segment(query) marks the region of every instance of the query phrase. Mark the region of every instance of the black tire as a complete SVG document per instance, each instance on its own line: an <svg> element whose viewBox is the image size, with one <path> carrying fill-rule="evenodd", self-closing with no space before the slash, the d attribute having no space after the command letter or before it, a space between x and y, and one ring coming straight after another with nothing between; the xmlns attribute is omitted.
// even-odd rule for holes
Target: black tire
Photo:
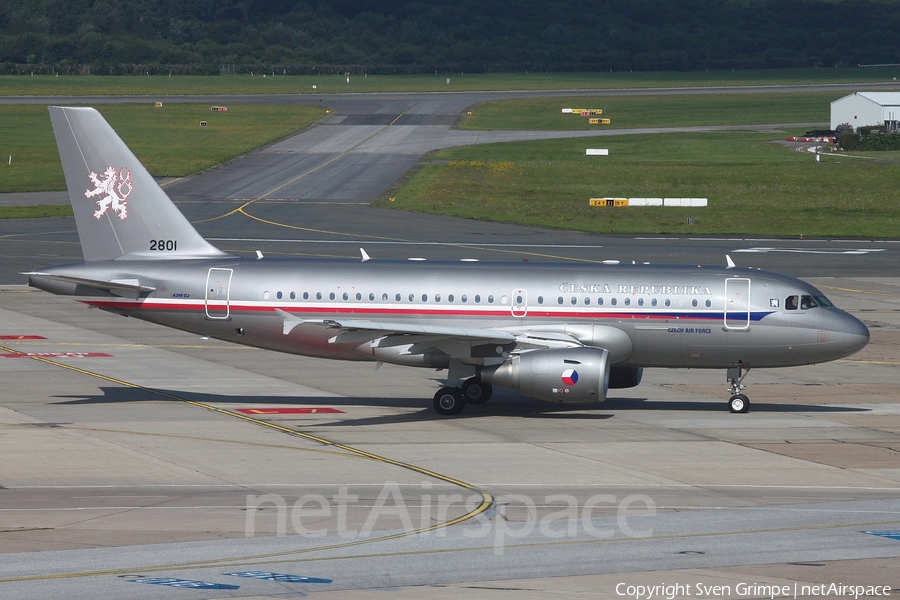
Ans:
<svg viewBox="0 0 900 600"><path fill-rule="evenodd" d="M466 402L465 396L459 388L451 387L443 387L435 394L433 404L436 411L442 415L452 415L457 414L464 409Z"/></svg>
<svg viewBox="0 0 900 600"><path fill-rule="evenodd" d="M492 395L493 388L491 384L486 384L475 378L471 378L463 382L461 389L467 403L482 404L488 401Z"/></svg>
<svg viewBox="0 0 900 600"><path fill-rule="evenodd" d="M729 400L729 408L732 413L744 413L748 412L750 404L749 398L742 394L735 394Z"/></svg>

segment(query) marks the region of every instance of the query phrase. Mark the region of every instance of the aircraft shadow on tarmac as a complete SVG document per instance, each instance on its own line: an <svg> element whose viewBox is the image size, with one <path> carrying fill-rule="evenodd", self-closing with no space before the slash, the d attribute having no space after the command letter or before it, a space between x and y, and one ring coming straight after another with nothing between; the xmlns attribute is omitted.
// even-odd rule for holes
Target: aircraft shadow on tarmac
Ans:
<svg viewBox="0 0 900 600"><path fill-rule="evenodd" d="M301 415L291 417L279 416L279 421L306 421L305 426L314 427L356 426L440 420L494 417L582 420L604 420L616 417L608 411L621 412L635 410L726 412L725 402L695 401L656 401L645 398L608 398L604 403L595 405L559 405L521 397L515 391L498 389L487 404L470 404L460 414L450 417L438 415L432 408L430 400L413 398L345 397L237 396L162 389L157 390L113 387L101 387L102 395L57 396L63 405L94 405L145 402L177 402L187 400L231 409L236 404L249 408L264 406L322 407L326 406L346 410L346 414L335 413L333 419L323 421L321 414L314 416L315 421ZM847 413L868 412L869 409L840 406L806 405L773 403L759 403L752 406L751 411L762 413ZM417 412L353 418L353 407L420 408ZM742 415L734 415L737 420Z"/></svg>

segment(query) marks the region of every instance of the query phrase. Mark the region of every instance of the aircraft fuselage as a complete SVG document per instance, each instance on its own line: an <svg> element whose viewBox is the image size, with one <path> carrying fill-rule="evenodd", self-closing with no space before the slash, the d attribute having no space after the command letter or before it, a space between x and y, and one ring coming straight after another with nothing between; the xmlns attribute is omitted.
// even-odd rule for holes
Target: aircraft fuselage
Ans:
<svg viewBox="0 0 900 600"><path fill-rule="evenodd" d="M832 360L854 353L868 342L868 330L854 317L830 305L820 291L801 280L755 269L705 266L593 265L411 261L359 261L302 259L237 259L102 261L44 269L40 272L88 279L135 280L154 291L148 293L113 291L99 298L95 288L32 275L31 285L57 293L86 296L84 302L110 311L225 340L295 354L347 360L374 360L438 368L447 366L446 356L412 355L366 352L370 336L338 338L321 323L341 319L557 334L609 350L612 366L727 368L739 363L755 367L795 366ZM495 344L467 362L477 365L503 356L505 351ZM301 321L285 335L285 318L276 308ZM788 306L796 298L796 309Z"/></svg>

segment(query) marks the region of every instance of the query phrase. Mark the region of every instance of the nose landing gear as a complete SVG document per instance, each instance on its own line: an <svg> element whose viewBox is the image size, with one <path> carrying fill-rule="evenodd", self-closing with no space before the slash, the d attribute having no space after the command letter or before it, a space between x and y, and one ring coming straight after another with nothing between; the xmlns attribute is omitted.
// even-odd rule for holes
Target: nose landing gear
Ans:
<svg viewBox="0 0 900 600"><path fill-rule="evenodd" d="M750 369L742 363L738 363L736 367L727 369L727 377L729 381L728 391L732 394L728 402L729 410L733 413L744 413L748 412L750 404L749 398L741 392L747 387L742 383L744 378L748 374Z"/></svg>

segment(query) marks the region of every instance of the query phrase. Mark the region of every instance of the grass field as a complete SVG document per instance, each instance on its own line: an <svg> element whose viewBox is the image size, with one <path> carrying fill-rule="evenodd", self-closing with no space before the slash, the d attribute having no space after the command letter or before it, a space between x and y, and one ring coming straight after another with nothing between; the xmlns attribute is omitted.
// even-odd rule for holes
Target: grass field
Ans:
<svg viewBox="0 0 900 600"><path fill-rule="evenodd" d="M32 95L170 95L233 94L266 94L455 91L490 90L574 90L628 88L724 86L731 85L795 85L825 83L864 83L893 81L900 76L900 67L880 67L876 68L805 69L682 72L522 73L484 74L444 73L414 75L377 75L351 74L349 84L344 75L334 74L294 76L284 76L277 73L225 76L110 76L70 75L0 76L0 96Z"/></svg>
<svg viewBox="0 0 900 600"><path fill-rule="evenodd" d="M72 206L68 205L49 205L27 206L10 206L0 208L0 219L16 219L39 218L60 217L73 216Z"/></svg>
<svg viewBox="0 0 900 600"><path fill-rule="evenodd" d="M776 142L780 138L804 133L802 128L782 133L733 132L620 136L474 146L434 152L375 204L395 208L559 228L612 233L667 233L869 237L900 237L900 207L894 197L900 186L900 164L870 158L898 158L898 153L868 153L869 159L826 156L819 163ZM698 73L452 75L449 87L445 76L352 77L349 85L339 76L305 77L0 77L0 94L138 94L293 93L318 81L318 92L347 91L591 88L785 84L892 80L896 68ZM584 95L546 99L520 99L478 105L460 123L461 128L542 130L827 122L829 102L845 94L813 92L595 97ZM100 110L155 176L183 176L225 161L308 126L324 115L324 109L261 105L234 105L225 113L211 113L208 105L170 104L156 110L149 99L147 105L108 105ZM0 109L0 157L13 156L12 165L0 164L0 192L64 189L64 181L45 107L7 106ZM704 209L637 208L619 209L588 207L591 197L707 197L711 205ZM612 122L609 126L589 125L586 118L560 113L562 108L600 108ZM609 157L584 157L587 147L609 148ZM199 128L201 118L210 126Z"/></svg>
<svg viewBox="0 0 900 600"><path fill-rule="evenodd" d="M900 165L867 160L826 156L817 164L811 154L796 152L774 141L771 133L723 132L713 133L646 135L507 143L451 149L433 153L419 170L377 202L381 206L487 220L605 233L736 234L786 236L900 237L900 212L895 193L900 187ZM588 206L591 197L708 197L708 208L600 208ZM584 156L585 147L609 148L609 157Z"/></svg>
<svg viewBox="0 0 900 600"><path fill-rule="evenodd" d="M630 128L708 125L741 125L750 124L828 122L830 115L830 102L846 95L840 92L798 93L709 94L654 96L616 96L598 97L589 95L551 98L526 98L488 102L474 106L459 124L460 129L528 130L601 130L609 128ZM602 116L611 120L609 125L590 124L588 118L560 112L563 108L602 109Z"/></svg>
<svg viewBox="0 0 900 600"><path fill-rule="evenodd" d="M325 109L316 107L264 105L238 105L230 107L227 112L211 112L209 105L173 104L157 108L149 103L145 105L105 105L98 109L155 177L180 177L217 165L309 126L325 115ZM48 112L45 106L16 106L0 107L0 193L66 189ZM208 127L200 128L200 120L207 121Z"/></svg>

